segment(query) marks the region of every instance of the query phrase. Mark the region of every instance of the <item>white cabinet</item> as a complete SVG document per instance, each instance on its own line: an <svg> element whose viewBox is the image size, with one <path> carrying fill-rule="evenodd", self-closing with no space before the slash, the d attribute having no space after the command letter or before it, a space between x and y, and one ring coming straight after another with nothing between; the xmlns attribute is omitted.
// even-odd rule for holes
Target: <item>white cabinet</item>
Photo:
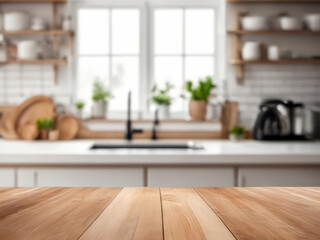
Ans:
<svg viewBox="0 0 320 240"><path fill-rule="evenodd" d="M34 186L39 187L112 187L142 187L144 183L143 168L127 167L128 168L104 167L98 168L22 168L18 169L18 187L30 187Z"/></svg>
<svg viewBox="0 0 320 240"><path fill-rule="evenodd" d="M221 167L149 167L148 170L148 186L153 187L234 187L234 172L233 168Z"/></svg>
<svg viewBox="0 0 320 240"><path fill-rule="evenodd" d="M15 185L15 170L11 168L0 168L0 187L14 187Z"/></svg>
<svg viewBox="0 0 320 240"><path fill-rule="evenodd" d="M238 185L241 187L246 187L282 186L320 186L320 167L263 167L248 167L246 168L239 168L238 179Z"/></svg>

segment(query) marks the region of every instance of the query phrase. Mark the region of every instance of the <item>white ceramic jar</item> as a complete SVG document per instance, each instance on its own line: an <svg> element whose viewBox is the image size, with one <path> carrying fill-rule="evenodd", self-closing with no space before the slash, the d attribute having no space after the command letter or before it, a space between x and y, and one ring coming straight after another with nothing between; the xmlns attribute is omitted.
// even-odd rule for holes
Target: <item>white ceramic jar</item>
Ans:
<svg viewBox="0 0 320 240"><path fill-rule="evenodd" d="M279 60L280 58L280 50L278 46L272 45L268 47L267 56L269 61L270 60L275 61L275 60Z"/></svg>
<svg viewBox="0 0 320 240"><path fill-rule="evenodd" d="M30 28L30 18L29 14L22 12L12 12L10 13L5 13L4 16L4 30L9 31L16 31L28 29Z"/></svg>
<svg viewBox="0 0 320 240"><path fill-rule="evenodd" d="M38 58L38 45L37 41L31 40L25 40L27 41L22 41L18 43L18 59L25 60L33 60Z"/></svg>
<svg viewBox="0 0 320 240"><path fill-rule="evenodd" d="M244 30L256 31L261 30L268 30L269 28L269 20L267 17L259 16L246 16L241 18L241 23L243 31Z"/></svg>
<svg viewBox="0 0 320 240"><path fill-rule="evenodd" d="M306 15L304 19L306 23L308 29L313 30L311 31L316 31L320 30L320 13L316 13L314 14L310 14Z"/></svg>
<svg viewBox="0 0 320 240"><path fill-rule="evenodd" d="M302 21L299 19L292 17L286 16L282 16L284 17L280 17L280 28L283 30L301 30L302 28Z"/></svg>
<svg viewBox="0 0 320 240"><path fill-rule="evenodd" d="M245 42L242 48L242 59L245 60L257 60L261 59L261 46L259 42L247 41L249 42Z"/></svg>

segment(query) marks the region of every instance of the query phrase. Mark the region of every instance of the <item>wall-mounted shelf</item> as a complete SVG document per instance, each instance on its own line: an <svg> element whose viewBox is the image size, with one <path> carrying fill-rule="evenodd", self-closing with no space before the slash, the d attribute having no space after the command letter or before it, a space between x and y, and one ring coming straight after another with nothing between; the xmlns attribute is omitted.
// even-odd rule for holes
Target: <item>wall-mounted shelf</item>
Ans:
<svg viewBox="0 0 320 240"><path fill-rule="evenodd" d="M37 31L33 30L28 30L10 31L0 31L0 34L7 35L67 35L71 36L75 34L74 33L73 31L66 31L58 29L52 29L48 30L41 30Z"/></svg>
<svg viewBox="0 0 320 240"><path fill-rule="evenodd" d="M229 29L228 34L241 35L320 35L320 31L302 30L292 30L288 31L282 30L269 30L257 31L239 30L230 30Z"/></svg>
<svg viewBox="0 0 320 240"><path fill-rule="evenodd" d="M255 60L251 61L239 59L233 59L232 61L231 59L231 64L236 65L256 64L303 64L301 65L308 64L320 64L320 59L285 59L270 61L272 60Z"/></svg>
<svg viewBox="0 0 320 240"><path fill-rule="evenodd" d="M56 85L58 81L58 65L67 65L67 60L59 58L59 38L64 35L69 37L70 43L71 54L73 57L74 39L74 31L65 31L57 28L57 5L61 3L66 3L68 0L0 0L0 4L3 3L50 3L52 6L52 29L46 30L35 31L30 29L18 31L0 31L0 34L7 35L53 35L53 51L54 55L52 59L24 60L10 59L3 64L38 64L43 65L45 64L53 66L54 76L54 81Z"/></svg>
<svg viewBox="0 0 320 240"><path fill-rule="evenodd" d="M320 3L320 0L228 0L229 3Z"/></svg>

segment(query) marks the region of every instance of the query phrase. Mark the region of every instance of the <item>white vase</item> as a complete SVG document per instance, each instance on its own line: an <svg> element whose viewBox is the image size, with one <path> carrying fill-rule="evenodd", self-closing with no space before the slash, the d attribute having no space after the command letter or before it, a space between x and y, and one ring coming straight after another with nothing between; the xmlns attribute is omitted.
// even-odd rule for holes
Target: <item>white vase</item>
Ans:
<svg viewBox="0 0 320 240"><path fill-rule="evenodd" d="M108 105L108 103L102 100L98 100L100 101L94 101L92 108L92 117L95 118L106 118L106 114Z"/></svg>
<svg viewBox="0 0 320 240"><path fill-rule="evenodd" d="M158 107L159 113L158 111L159 115L159 118L162 119L166 119L170 118L170 105L159 105Z"/></svg>

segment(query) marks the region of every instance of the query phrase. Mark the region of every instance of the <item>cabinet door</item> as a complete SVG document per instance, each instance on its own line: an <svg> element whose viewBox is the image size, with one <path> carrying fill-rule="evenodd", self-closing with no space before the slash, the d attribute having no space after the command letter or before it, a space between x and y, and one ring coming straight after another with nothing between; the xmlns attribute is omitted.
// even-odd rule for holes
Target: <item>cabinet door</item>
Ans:
<svg viewBox="0 0 320 240"><path fill-rule="evenodd" d="M316 186L320 186L320 168L311 167L309 168L304 167L298 168L284 168L274 167L258 168L255 167L251 168L239 168L238 183L240 187L252 187L259 186L257 187L272 186Z"/></svg>
<svg viewBox="0 0 320 240"><path fill-rule="evenodd" d="M206 168L200 167L152 167L148 169L148 186L153 187L234 187L234 172L233 168L229 168L219 167L215 168L207 167Z"/></svg>
<svg viewBox="0 0 320 240"><path fill-rule="evenodd" d="M15 187L15 176L14 169L8 168L0 168L0 187Z"/></svg>
<svg viewBox="0 0 320 240"><path fill-rule="evenodd" d="M143 186L143 168L38 168L36 169L22 168L18 170L18 187L29 187L33 186L38 187L110 187L139 187Z"/></svg>

